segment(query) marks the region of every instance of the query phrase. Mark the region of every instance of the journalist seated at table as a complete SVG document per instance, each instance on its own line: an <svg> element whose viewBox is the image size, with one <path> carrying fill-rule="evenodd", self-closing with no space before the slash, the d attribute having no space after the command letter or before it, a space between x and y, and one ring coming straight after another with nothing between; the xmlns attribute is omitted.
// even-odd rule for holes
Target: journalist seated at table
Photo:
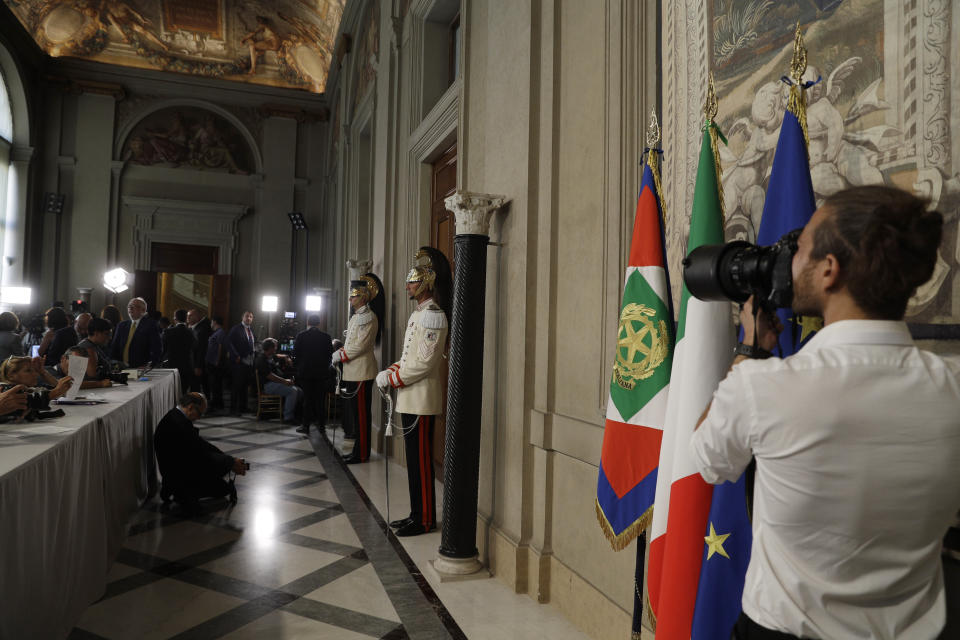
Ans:
<svg viewBox="0 0 960 640"><path fill-rule="evenodd" d="M296 419L296 413L303 394L302 389L294 384L293 379L283 377L283 365L289 363L285 356L277 356L278 341L272 338L266 338L262 344L262 352L256 356L254 366L258 374L263 393L271 395L279 395L283 397L283 423L288 424L299 424Z"/></svg>
<svg viewBox="0 0 960 640"><path fill-rule="evenodd" d="M40 413L49 409L49 401L61 397L66 394L73 382L72 377L66 376L58 380L51 375L43 368L43 358L32 358L24 356L9 356L0 366L0 389L6 390L10 387L17 386L24 386L24 393L27 397L27 407L22 416L28 419L43 417Z"/></svg>
<svg viewBox="0 0 960 640"><path fill-rule="evenodd" d="M85 356L89 358L86 377L93 380L103 380L109 378L112 364L106 350L111 340L112 327L108 320L100 318L91 318L88 324L88 336L77 345L86 351Z"/></svg>
<svg viewBox="0 0 960 640"><path fill-rule="evenodd" d="M216 498L227 496L234 505L238 499L233 481L224 480L227 473L245 475L247 467L244 459L230 456L202 438L198 429L192 424L206 412L206 401L202 393L190 392L182 396L177 407L170 410L159 423L154 436L155 451L162 480L160 495L164 502L176 501L186 512L195 513L199 510L201 498Z"/></svg>
<svg viewBox="0 0 960 640"><path fill-rule="evenodd" d="M72 355L82 357L88 357L88 351L80 345L69 348L61 358L59 363L52 367L45 367L46 372L55 379L59 380L69 375L69 356ZM101 379L85 377L79 389L106 388L112 386L110 378Z"/></svg>

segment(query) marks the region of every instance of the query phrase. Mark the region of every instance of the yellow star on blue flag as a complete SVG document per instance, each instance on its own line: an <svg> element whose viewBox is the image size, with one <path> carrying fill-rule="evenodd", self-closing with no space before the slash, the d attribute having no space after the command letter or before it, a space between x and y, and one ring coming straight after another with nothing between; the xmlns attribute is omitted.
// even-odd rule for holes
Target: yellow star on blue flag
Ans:
<svg viewBox="0 0 960 640"><path fill-rule="evenodd" d="M730 558L723 546L723 544L731 534L726 534L718 535L715 530L713 523L710 521L709 530L709 535L703 538L708 546L708 550L707 561L716 553L721 555L726 558Z"/></svg>
<svg viewBox="0 0 960 640"><path fill-rule="evenodd" d="M801 327L801 334L799 342L803 343L807 338L809 336L823 328L823 319L818 317L808 316L792 316L790 319L791 322Z"/></svg>

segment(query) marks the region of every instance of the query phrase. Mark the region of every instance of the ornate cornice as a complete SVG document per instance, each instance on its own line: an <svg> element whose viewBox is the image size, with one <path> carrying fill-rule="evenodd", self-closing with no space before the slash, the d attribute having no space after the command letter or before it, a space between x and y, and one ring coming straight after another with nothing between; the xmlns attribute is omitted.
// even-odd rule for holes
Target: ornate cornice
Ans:
<svg viewBox="0 0 960 640"><path fill-rule="evenodd" d="M329 118L329 109L323 109L315 112L306 110L298 107L288 105L276 104L264 104L259 109L260 114L264 117L277 117L293 119L300 123L315 122L326 122Z"/></svg>
<svg viewBox="0 0 960 640"><path fill-rule="evenodd" d="M455 214L456 235L464 235L468 234L489 236L490 219L495 211L502 207L506 200L505 196L469 192L465 191L458 191L444 200L446 208Z"/></svg>
<svg viewBox="0 0 960 640"><path fill-rule="evenodd" d="M123 100L126 96L126 92L123 86L117 83L73 78L56 73L46 74L45 78L49 86L56 87L65 92L77 94L82 93L88 93L113 96L117 101Z"/></svg>

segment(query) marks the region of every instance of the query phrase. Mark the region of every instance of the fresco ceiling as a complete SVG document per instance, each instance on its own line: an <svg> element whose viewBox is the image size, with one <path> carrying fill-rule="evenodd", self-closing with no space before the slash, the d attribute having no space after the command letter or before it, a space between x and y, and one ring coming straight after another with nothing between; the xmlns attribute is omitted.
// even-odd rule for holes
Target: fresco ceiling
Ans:
<svg viewBox="0 0 960 640"><path fill-rule="evenodd" d="M41 48L52 56L66 56L130 67L145 68L323 93L345 0L4 0Z"/></svg>

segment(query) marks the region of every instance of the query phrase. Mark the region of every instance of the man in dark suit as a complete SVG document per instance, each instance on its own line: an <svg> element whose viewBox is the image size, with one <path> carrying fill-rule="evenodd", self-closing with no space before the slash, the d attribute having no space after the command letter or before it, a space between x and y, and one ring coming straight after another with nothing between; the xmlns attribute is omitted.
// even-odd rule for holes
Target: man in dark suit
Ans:
<svg viewBox="0 0 960 640"><path fill-rule="evenodd" d="M183 309L177 309L174 314L174 323L162 333L163 353L163 360L166 367L178 369L181 379L181 389L184 393L192 388L194 377L194 353L196 346L196 338L193 332L186 326L187 312Z"/></svg>
<svg viewBox="0 0 960 640"><path fill-rule="evenodd" d="M162 354L162 346L160 332L156 322L147 316L147 305L144 298L132 298L126 307L130 319L120 322L115 331L110 351L111 360L123 362L132 367L138 367L158 364Z"/></svg>
<svg viewBox="0 0 960 640"><path fill-rule="evenodd" d="M197 340L193 355L194 369L194 378L192 390L197 391L202 390L205 396L210 397L210 389L208 384L206 366L205 361L209 339L213 332L211 325L211 320L196 309L192 309L187 312L187 325L193 332Z"/></svg>
<svg viewBox="0 0 960 640"><path fill-rule="evenodd" d="M230 358L232 370L231 403L231 413L237 415L247 411L247 391L249 384L253 377L253 364L256 339L252 329L252 323L255 315L250 311L244 311L241 323L231 328L226 343Z"/></svg>
<svg viewBox="0 0 960 640"><path fill-rule="evenodd" d="M322 318L315 314L308 317L308 328L297 335L294 345L294 353L297 385L303 389L304 397L302 426L297 428L297 432L308 433L311 423L315 423L323 435L326 418L326 398L329 379L329 365L333 349L330 335L322 331L319 326Z"/></svg>
<svg viewBox="0 0 960 640"><path fill-rule="evenodd" d="M227 455L201 437L199 431L193 424L206 410L206 401L200 393L191 392L182 396L178 405L167 413L160 422L155 432L154 441L157 460L162 479L160 494L162 500L167 503L172 499L189 512L198 512L200 498L229 496L232 503L237 503L236 491L232 481L226 482L223 477L229 472L245 476L246 466L245 460Z"/></svg>
<svg viewBox="0 0 960 640"><path fill-rule="evenodd" d="M226 333L223 328L223 317L216 316L210 320L212 332L209 338L204 360L204 365L207 375L207 384L211 391L211 409L220 410L224 409L223 398L223 378L228 367L228 350L226 346Z"/></svg>

